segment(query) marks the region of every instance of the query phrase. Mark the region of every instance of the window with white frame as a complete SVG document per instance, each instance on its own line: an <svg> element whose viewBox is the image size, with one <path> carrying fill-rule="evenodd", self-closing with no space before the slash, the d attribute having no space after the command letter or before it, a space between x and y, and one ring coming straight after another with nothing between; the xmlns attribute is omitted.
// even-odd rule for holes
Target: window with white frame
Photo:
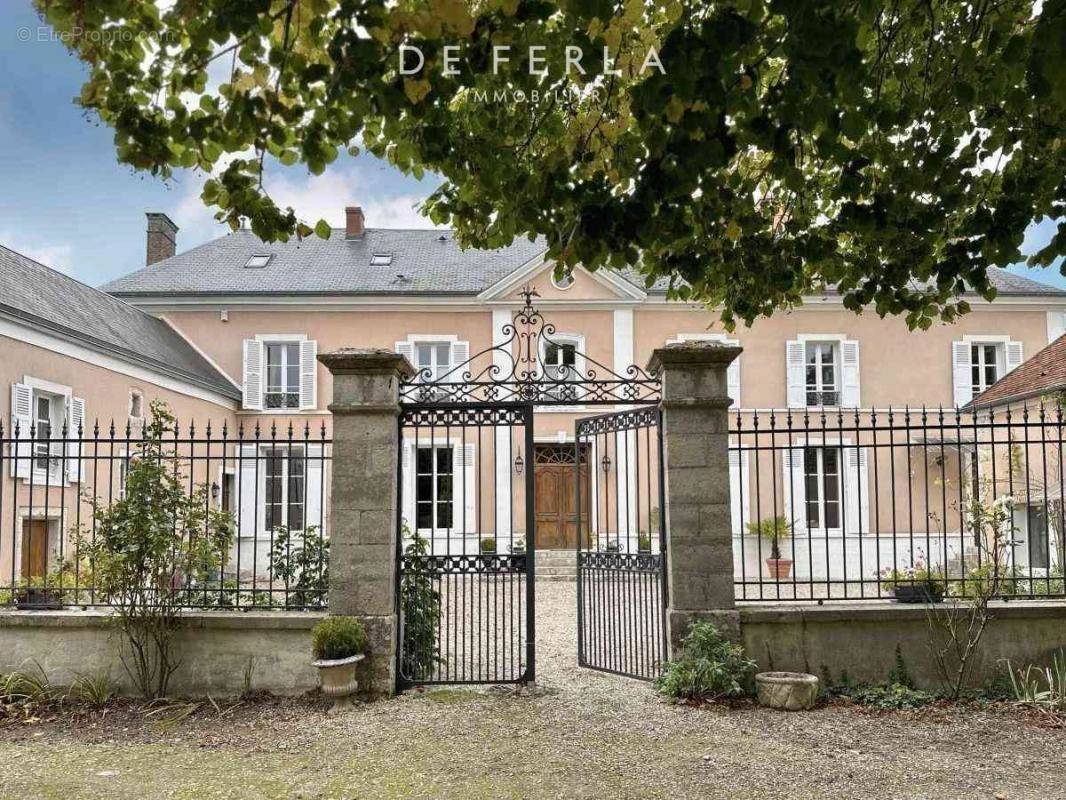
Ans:
<svg viewBox="0 0 1066 800"><path fill-rule="evenodd" d="M303 530L305 522L305 484L306 474L303 447L278 446L265 448L263 452L265 477L263 502L264 508L265 528L270 531L284 526L291 530Z"/></svg>
<svg viewBox="0 0 1066 800"><path fill-rule="evenodd" d="M245 340L243 344L243 405L245 409L277 411L298 410L314 410L317 405L316 383L317 375L317 343L301 334L268 334Z"/></svg>
<svg viewBox="0 0 1066 800"><path fill-rule="evenodd" d="M415 365L419 379L429 381L438 381L443 379L451 370L454 365L452 361L453 349L451 342L441 342L419 341L414 344Z"/></svg>
<svg viewBox="0 0 1066 800"><path fill-rule="evenodd" d="M805 371L806 405L811 406L839 406L840 391L839 376L839 343L827 341L807 341L805 345L804 363Z"/></svg>
<svg viewBox="0 0 1066 800"><path fill-rule="evenodd" d="M841 486L840 451L834 448L816 447L806 447L804 451L804 475L806 502L806 523L808 530L841 528Z"/></svg>
<svg viewBox="0 0 1066 800"><path fill-rule="evenodd" d="M264 402L266 409L294 409L300 407L300 349L298 343L288 342L267 343L264 346L267 378Z"/></svg>
<svg viewBox="0 0 1066 800"><path fill-rule="evenodd" d="M450 529L454 527L454 496L455 450L451 444L418 446L415 452L415 513L416 527L420 530L431 530Z"/></svg>
<svg viewBox="0 0 1066 800"><path fill-rule="evenodd" d="M971 390L974 396L982 392L998 380L1002 376L1004 361L1004 346L1000 343L985 343L975 342L970 344L971 374Z"/></svg>
<svg viewBox="0 0 1066 800"><path fill-rule="evenodd" d="M544 377L548 384L544 393L557 400L579 402L581 398L578 386L582 369L580 352L582 343L579 337L561 335L542 342L541 358L544 371Z"/></svg>
<svg viewBox="0 0 1066 800"><path fill-rule="evenodd" d="M53 433L53 420L56 406L62 401L51 395L35 392L34 397L35 414L34 419L34 469L46 472L54 463L53 444L51 440Z"/></svg>
<svg viewBox="0 0 1066 800"><path fill-rule="evenodd" d="M61 472L66 469L69 481L77 481L81 475L80 443L76 440L83 432L85 403L81 398L73 397L70 388L26 376L23 381L12 384L11 400L13 437L19 440L11 450L18 456L10 459L11 477L45 479L59 481L62 477ZM63 436L69 440L64 446Z"/></svg>
<svg viewBox="0 0 1066 800"><path fill-rule="evenodd" d="M952 344L952 364L955 405L962 407L1023 362L1023 343L1004 335L990 335L967 336Z"/></svg>

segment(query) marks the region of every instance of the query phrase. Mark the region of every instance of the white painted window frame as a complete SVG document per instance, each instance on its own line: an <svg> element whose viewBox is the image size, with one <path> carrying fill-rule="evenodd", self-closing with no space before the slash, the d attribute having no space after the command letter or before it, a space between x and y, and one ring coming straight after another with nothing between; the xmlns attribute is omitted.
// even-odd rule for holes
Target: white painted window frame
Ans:
<svg viewBox="0 0 1066 800"><path fill-rule="evenodd" d="M45 395L52 399L61 398L61 403L58 407L53 403L51 410L51 439L60 439L73 401L73 387L37 378L25 374L20 382L31 389L31 418L36 426L37 412L37 402L39 395ZM52 469L47 471L37 468L37 453L31 453L32 482L39 487L47 483L55 487L63 486L67 483L66 466L66 454L62 452L61 444L59 454L53 457L58 458L58 464ZM77 431L69 432L70 437L77 437ZM25 483L31 483L30 478L22 478ZM28 439L28 431L22 434Z"/></svg>
<svg viewBox="0 0 1066 800"><path fill-rule="evenodd" d="M574 376L573 383L580 383L583 379L586 372L585 346L585 335L574 332L558 331L551 334L551 343L557 345L573 345L575 350L575 362L573 366ZM561 406L539 406L535 409L538 413L547 412L567 413L585 408L584 404L579 401L574 403ZM546 348L547 342L542 336L538 342L538 356L541 367L546 371L548 366L546 359ZM546 373L542 378L547 379Z"/></svg>

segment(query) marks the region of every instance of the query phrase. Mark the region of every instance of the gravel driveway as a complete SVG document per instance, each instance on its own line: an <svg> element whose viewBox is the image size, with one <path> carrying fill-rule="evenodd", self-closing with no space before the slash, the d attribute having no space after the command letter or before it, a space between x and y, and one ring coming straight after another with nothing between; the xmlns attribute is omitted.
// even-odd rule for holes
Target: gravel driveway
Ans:
<svg viewBox="0 0 1066 800"><path fill-rule="evenodd" d="M373 704L339 717L326 717L321 700L310 699L204 703L189 718L174 724L153 723L132 705L120 704L107 714L0 729L0 798L358 798L939 798L1066 798L1062 769L1066 733L1003 709L937 710L876 715L841 706L791 716L752 708L686 708L660 702L647 684L577 669L575 659L574 583L546 583L538 586L538 691L531 696L507 691L441 689Z"/></svg>

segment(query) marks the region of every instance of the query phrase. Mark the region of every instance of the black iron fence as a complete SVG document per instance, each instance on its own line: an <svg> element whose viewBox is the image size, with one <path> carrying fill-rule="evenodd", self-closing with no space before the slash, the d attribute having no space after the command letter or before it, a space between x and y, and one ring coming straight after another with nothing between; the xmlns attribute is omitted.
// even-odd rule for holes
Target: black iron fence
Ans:
<svg viewBox="0 0 1066 800"><path fill-rule="evenodd" d="M732 412L729 447L736 599L740 600L823 600L892 598L917 601L969 596L992 587L996 595L1021 598L1062 597L1064 592L1063 411L1057 404L975 413L943 409L828 410L804 409Z"/></svg>
<svg viewBox="0 0 1066 800"><path fill-rule="evenodd" d="M193 608L260 608L315 609L326 607L329 570L328 511L332 450L325 428L220 428L176 425L162 433L150 425L70 430L37 426L6 428L0 422L0 605L28 608L108 606L116 600L102 583L100 562L152 529L164 541L168 524L171 546L185 558L155 558L169 573L163 581L156 572L154 579L172 604ZM149 473L141 467L149 462L165 468Z"/></svg>

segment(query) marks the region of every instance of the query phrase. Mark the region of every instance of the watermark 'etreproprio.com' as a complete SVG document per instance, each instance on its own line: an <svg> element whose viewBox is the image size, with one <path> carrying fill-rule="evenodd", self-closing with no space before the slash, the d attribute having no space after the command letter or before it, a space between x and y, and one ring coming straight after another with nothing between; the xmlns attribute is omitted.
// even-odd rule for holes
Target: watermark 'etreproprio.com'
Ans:
<svg viewBox="0 0 1066 800"><path fill-rule="evenodd" d="M140 37L150 36L163 39L169 35L165 32L159 33L150 33L119 27L99 29L87 29L76 27L66 30L58 30L46 25L32 27L23 25L16 30L16 40L23 43L45 43L58 42L66 44L77 42L95 42L99 43L118 42L128 42Z"/></svg>

